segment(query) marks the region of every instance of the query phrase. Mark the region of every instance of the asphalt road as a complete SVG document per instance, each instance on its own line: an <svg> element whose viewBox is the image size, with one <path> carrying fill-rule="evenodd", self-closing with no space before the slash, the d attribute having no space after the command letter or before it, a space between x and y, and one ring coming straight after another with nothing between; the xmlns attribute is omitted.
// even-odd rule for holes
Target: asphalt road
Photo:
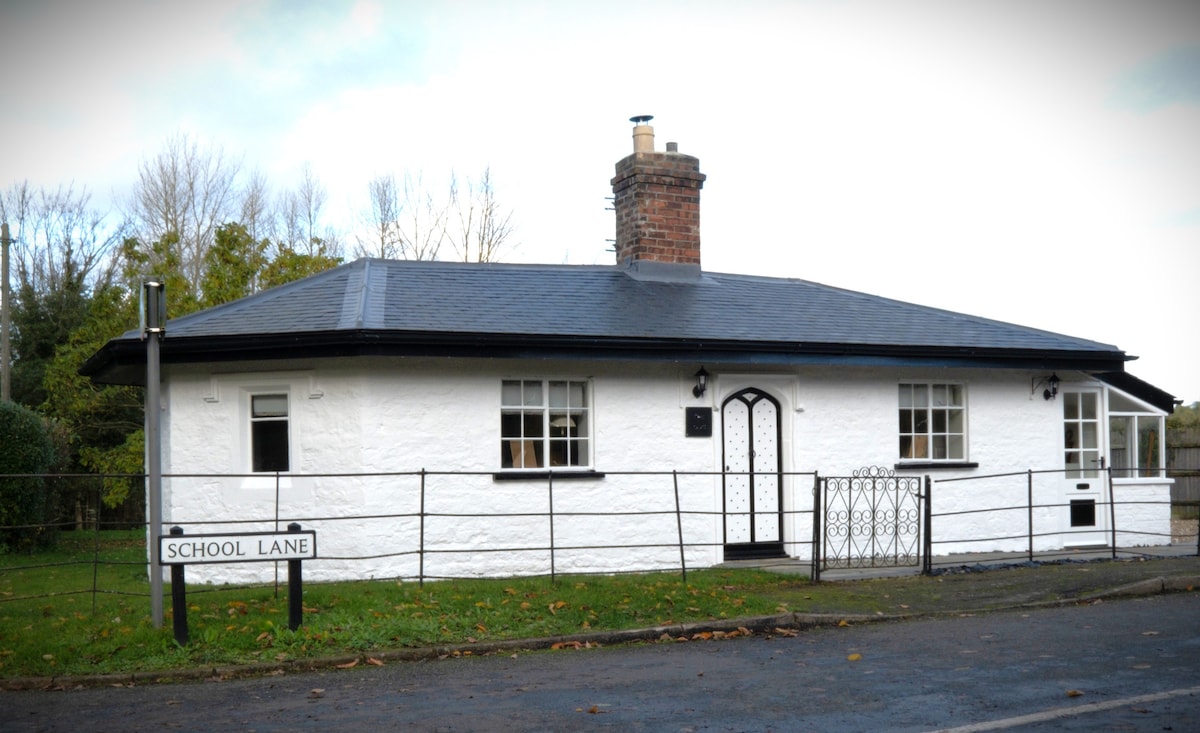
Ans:
<svg viewBox="0 0 1200 733"><path fill-rule="evenodd" d="M1012 611L804 631L799 634L461 658L246 680L122 688L0 693L0 731L294 731L317 730L503 731L954 731L1200 731L1200 593L1185 593L1053 609Z"/></svg>

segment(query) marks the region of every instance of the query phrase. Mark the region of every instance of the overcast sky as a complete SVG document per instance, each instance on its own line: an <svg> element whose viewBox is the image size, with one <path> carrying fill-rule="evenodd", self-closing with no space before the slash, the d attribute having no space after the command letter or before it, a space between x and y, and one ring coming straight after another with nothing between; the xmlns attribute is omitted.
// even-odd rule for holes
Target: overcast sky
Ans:
<svg viewBox="0 0 1200 733"><path fill-rule="evenodd" d="M1073 0L914 0L503 2L60 2L0 0L0 184L87 185L97 206L119 208L136 178L138 164L180 131L222 148L281 187L294 186L307 163L328 190L328 224L348 231L366 205L366 182L380 173L473 176L489 165L500 200L513 210L520 245L506 260L610 265L614 223L606 199L615 161L631 151L629 116L653 113L659 149L669 140L702 162L702 257L705 270L801 278L1115 344L1138 358L1127 370L1189 402L1200 400L1200 2Z"/></svg>

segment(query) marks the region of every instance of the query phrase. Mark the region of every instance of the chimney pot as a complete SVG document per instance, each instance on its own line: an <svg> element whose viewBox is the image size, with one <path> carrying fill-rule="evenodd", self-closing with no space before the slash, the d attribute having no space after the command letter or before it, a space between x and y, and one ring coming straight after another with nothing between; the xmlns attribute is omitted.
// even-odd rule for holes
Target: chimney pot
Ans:
<svg viewBox="0 0 1200 733"><path fill-rule="evenodd" d="M673 153L678 153L678 142L667 142L666 145L666 152Z"/></svg>
<svg viewBox="0 0 1200 733"><path fill-rule="evenodd" d="M654 128L643 122L653 118L649 116L634 117L633 120L642 120L633 129L633 148L635 153L650 153L654 152Z"/></svg>

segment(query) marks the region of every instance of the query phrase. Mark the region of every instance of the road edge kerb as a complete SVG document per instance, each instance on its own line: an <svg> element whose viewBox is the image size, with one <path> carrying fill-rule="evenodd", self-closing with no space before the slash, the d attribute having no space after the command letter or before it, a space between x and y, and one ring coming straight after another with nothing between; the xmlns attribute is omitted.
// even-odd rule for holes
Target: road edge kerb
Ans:
<svg viewBox="0 0 1200 733"><path fill-rule="evenodd" d="M91 687L112 687L204 681L219 681L320 671L334 672L351 664L355 667L369 659L384 663L429 661L447 658L541 651L563 646L586 648L612 646L632 643L689 640L699 634L715 632L731 633L743 629L758 633L781 629L796 630L900 621L924 617L985 613L1024 608L1062 607L1114 598L1157 595L1174 592L1188 592L1200 588L1200 576L1187 575L1151 578L1078 597L974 609L896 614L817 614L794 612L765 616L674 624L626 630L593 632L559 636L408 648L272 663L260 663L112 674L0 679L0 691L67 690Z"/></svg>

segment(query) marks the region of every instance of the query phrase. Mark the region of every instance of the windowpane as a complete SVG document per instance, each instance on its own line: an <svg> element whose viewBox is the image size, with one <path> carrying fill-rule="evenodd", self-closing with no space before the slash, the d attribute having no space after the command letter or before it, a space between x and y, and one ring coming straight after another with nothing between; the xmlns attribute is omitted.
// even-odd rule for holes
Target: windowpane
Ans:
<svg viewBox="0 0 1200 733"><path fill-rule="evenodd" d="M934 385L932 389L933 398L932 405L936 407L945 407L947 404L947 389L945 385Z"/></svg>
<svg viewBox="0 0 1200 733"><path fill-rule="evenodd" d="M522 437L521 424L521 413L517 412L502 413L501 420L501 436L506 439Z"/></svg>
<svg viewBox="0 0 1200 733"><path fill-rule="evenodd" d="M286 420L271 420L252 423L252 467L255 472L289 471L288 448L288 424Z"/></svg>
<svg viewBox="0 0 1200 733"><path fill-rule="evenodd" d="M525 381L523 385L524 398L522 403L526 406L539 406L543 405L542 392L542 382L537 382Z"/></svg>
<svg viewBox="0 0 1200 733"><path fill-rule="evenodd" d="M1098 448L1098 435L1097 424L1086 422L1080 425L1082 437L1081 447L1086 450L1094 450Z"/></svg>
<svg viewBox="0 0 1200 733"><path fill-rule="evenodd" d="M925 385L914 385L913 390L913 402L915 407L928 407L928 387Z"/></svg>
<svg viewBox="0 0 1200 733"><path fill-rule="evenodd" d="M521 383L518 381L502 381L502 406L519 406L522 404L521 393Z"/></svg>
<svg viewBox="0 0 1200 733"><path fill-rule="evenodd" d="M543 436L543 415L539 412L527 412L522 415L523 431L522 436L527 438L532 437L537 437L539 438Z"/></svg>
<svg viewBox="0 0 1200 733"><path fill-rule="evenodd" d="M550 382L549 387L549 406L552 408L562 408L568 406L568 391L566 382Z"/></svg>
<svg viewBox="0 0 1200 733"><path fill-rule="evenodd" d="M251 427L250 438L251 470L257 472L288 471L290 463L288 409L288 396L284 394L267 394L250 396Z"/></svg>
<svg viewBox="0 0 1200 733"><path fill-rule="evenodd" d="M1094 393L1086 393L1080 395L1081 399L1082 419L1087 420L1096 420L1098 416L1098 395Z"/></svg>
<svg viewBox="0 0 1200 733"><path fill-rule="evenodd" d="M1063 395L1064 418L1070 420L1079 418L1079 403L1080 397L1079 393L1072 392L1068 392Z"/></svg>
<svg viewBox="0 0 1200 733"><path fill-rule="evenodd" d="M945 410L935 410L933 413L933 432L938 433L944 433L947 429L947 416Z"/></svg>
<svg viewBox="0 0 1200 733"><path fill-rule="evenodd" d="M286 395L256 395L251 397L252 403L252 417L256 418L269 417L286 417L288 407Z"/></svg>
<svg viewBox="0 0 1200 733"><path fill-rule="evenodd" d="M899 404L900 408L908 408L913 406L913 389L912 385L899 385Z"/></svg>
<svg viewBox="0 0 1200 733"><path fill-rule="evenodd" d="M1114 416L1109 419L1109 449L1111 466L1114 470L1114 476L1121 477L1128 477L1134 475L1130 469L1137 467L1133 462L1137 454L1136 446L1132 445L1133 432L1131 429L1132 417Z"/></svg>
<svg viewBox="0 0 1200 733"><path fill-rule="evenodd" d="M948 404L955 407L963 407L962 394L963 389L961 385L956 385L947 385L948 395Z"/></svg>
<svg viewBox="0 0 1200 733"><path fill-rule="evenodd" d="M1137 452L1138 466L1141 470L1140 475L1145 476L1156 476L1159 472L1160 466L1161 428L1161 419L1155 416L1138 416L1137 421Z"/></svg>

